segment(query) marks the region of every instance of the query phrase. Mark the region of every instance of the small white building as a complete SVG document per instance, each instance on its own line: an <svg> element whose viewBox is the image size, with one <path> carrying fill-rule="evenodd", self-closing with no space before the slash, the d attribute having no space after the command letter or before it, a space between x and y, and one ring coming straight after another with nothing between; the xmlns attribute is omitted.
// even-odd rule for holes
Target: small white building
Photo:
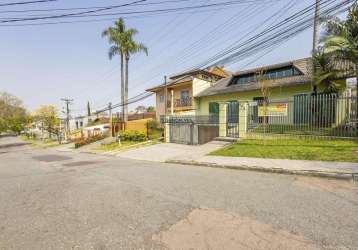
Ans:
<svg viewBox="0 0 358 250"><path fill-rule="evenodd" d="M108 133L110 129L110 124L109 124L105 123L107 124L103 124L87 127L83 128L82 131L84 137L89 137L102 134Z"/></svg>

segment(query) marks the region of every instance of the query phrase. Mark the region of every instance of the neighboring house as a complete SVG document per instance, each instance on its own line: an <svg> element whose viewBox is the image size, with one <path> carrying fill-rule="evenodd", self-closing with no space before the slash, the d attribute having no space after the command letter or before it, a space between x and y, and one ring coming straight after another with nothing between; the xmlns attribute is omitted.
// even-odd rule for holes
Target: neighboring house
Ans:
<svg viewBox="0 0 358 250"><path fill-rule="evenodd" d="M306 93L311 93L312 89L311 82L312 82L311 67L312 62L310 58L306 58L298 60L247 70L235 72L232 76L220 81L214 86L203 91L197 95L197 99L200 100L200 104L197 110L197 114L206 115L213 113L217 113L219 110L219 103L232 103L233 108L238 108L239 102L258 101L262 99L261 86L256 77L259 72L263 72L270 81L270 91L269 98L272 99L288 99L287 98Z"/></svg>
<svg viewBox="0 0 358 250"><path fill-rule="evenodd" d="M196 114L203 115L208 115L211 113L217 113L219 109L219 103L227 103L235 110L241 102L246 102L259 101L263 99L263 95L261 89L261 84L256 80L258 72L263 72L265 78L269 79L269 83L266 88L269 88L269 99L273 101L288 100L294 100L294 98L304 95L310 95L312 92L312 58L305 58L287 62L236 72L230 77L221 80L212 87L207 89L196 95L197 102L201 104L197 106ZM342 83L339 90L341 93L346 91L345 77L342 77ZM323 91L319 87L318 92Z"/></svg>
<svg viewBox="0 0 358 250"><path fill-rule="evenodd" d="M215 85L219 80L230 76L230 73L219 67L214 67L207 70L194 70L171 76L168 82L147 90L156 94L156 116L158 120L161 115L183 115L194 114L199 104L195 103L193 98L197 96L201 92Z"/></svg>
<svg viewBox="0 0 358 250"><path fill-rule="evenodd" d="M239 130L247 130L249 126L256 126L261 123L284 124L296 124L305 123L309 119L308 108L308 100L311 96L312 90L312 58L305 58L298 60L241 71L235 73L230 77L221 80L214 86L207 89L196 95L196 102L198 105L196 111L196 115L216 115L225 116L226 132L222 131L221 135L227 135L231 137L239 137ZM338 108L343 107L334 98L326 103L321 103L321 115L327 124L329 118L331 123L339 123L338 119L343 120L345 117L338 118ZM257 80L258 73L262 74L266 80L266 86L269 90L268 98L269 102L268 106L265 111L269 113L263 115L263 103L264 97L261 88L263 83ZM348 93L346 83L346 77L342 77L338 94ZM318 93L322 92L323 88L319 86Z"/></svg>
<svg viewBox="0 0 358 250"><path fill-rule="evenodd" d="M69 120L70 131L78 130L88 126L91 120L92 121L93 121L97 119L97 116L95 115L93 115L89 117L87 116L80 116L73 118Z"/></svg>
<svg viewBox="0 0 358 250"><path fill-rule="evenodd" d="M97 135L102 135L100 134L108 133L110 129L110 124L99 124L101 125L97 125L89 127L83 128L82 132L83 130L84 137L89 137Z"/></svg>
<svg viewBox="0 0 358 250"><path fill-rule="evenodd" d="M182 117L172 117L163 121L167 126L166 141L191 144L200 144L211 140L216 137L230 137L234 138L245 137L250 133L255 133L262 128L266 128L265 123L270 125L278 130L288 129L294 126L309 127L314 121L316 128L346 128L357 121L357 99L352 97L356 94L356 90L348 89L346 79L350 73L341 77L338 91L338 95L333 95L322 94L323 87L318 87L318 96L312 96L312 58L306 58L298 60L241 71L234 73L228 77L220 80L211 86L194 95L194 105L191 109L193 116ZM263 77L268 94L264 95L262 91L262 80L257 80L258 76Z"/></svg>

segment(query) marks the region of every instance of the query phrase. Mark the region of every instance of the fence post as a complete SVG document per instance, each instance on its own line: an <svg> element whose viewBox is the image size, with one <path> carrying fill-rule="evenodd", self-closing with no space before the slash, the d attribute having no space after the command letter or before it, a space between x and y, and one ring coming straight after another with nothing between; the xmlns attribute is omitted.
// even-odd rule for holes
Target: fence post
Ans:
<svg viewBox="0 0 358 250"><path fill-rule="evenodd" d="M219 137L226 137L227 135L227 115L228 103L224 102L220 103L219 104Z"/></svg>
<svg viewBox="0 0 358 250"><path fill-rule="evenodd" d="M246 102L239 106L239 137L241 138L245 138L247 134L248 112L248 103Z"/></svg>
<svg viewBox="0 0 358 250"><path fill-rule="evenodd" d="M169 116L165 116L165 136L164 140L167 144L168 143L170 142L170 121L169 123L170 118Z"/></svg>

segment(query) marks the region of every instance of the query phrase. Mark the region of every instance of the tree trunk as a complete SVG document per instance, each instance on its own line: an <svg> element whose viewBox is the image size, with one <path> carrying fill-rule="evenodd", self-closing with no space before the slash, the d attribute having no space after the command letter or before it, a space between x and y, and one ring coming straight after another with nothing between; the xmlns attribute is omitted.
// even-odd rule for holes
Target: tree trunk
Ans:
<svg viewBox="0 0 358 250"><path fill-rule="evenodd" d="M124 110L124 121L127 122L128 120L128 77L129 79L128 74L129 68L128 70L129 64L129 55L126 55L125 58L125 92L124 90L125 95L124 97L125 101Z"/></svg>
<svg viewBox="0 0 358 250"><path fill-rule="evenodd" d="M123 105L125 101L124 98L124 87L125 83L124 74L124 56L122 52L120 56L121 58L121 102L122 106L121 117L121 122L125 121L124 120L124 105Z"/></svg>
<svg viewBox="0 0 358 250"><path fill-rule="evenodd" d="M356 94L355 98L356 106L356 117L354 118L358 119L358 65L356 65ZM356 124L357 129L358 128L358 124ZM351 100L354 101L354 100L355 99Z"/></svg>

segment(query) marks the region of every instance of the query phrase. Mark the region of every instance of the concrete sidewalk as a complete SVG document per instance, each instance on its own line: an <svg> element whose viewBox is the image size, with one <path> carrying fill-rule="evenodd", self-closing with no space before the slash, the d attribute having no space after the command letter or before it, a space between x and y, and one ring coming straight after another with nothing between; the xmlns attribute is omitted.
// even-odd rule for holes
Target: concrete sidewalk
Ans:
<svg viewBox="0 0 358 250"><path fill-rule="evenodd" d="M192 159L181 158L177 157L166 161L168 163L174 163L191 165L208 166L213 167L246 170L250 170L279 173L292 174L306 175L322 177L330 177L340 179L352 179L358 182L358 163L336 162L311 161L301 160L271 159L239 157L206 156L202 156L194 160Z"/></svg>
<svg viewBox="0 0 358 250"><path fill-rule="evenodd" d="M132 149L125 151L117 153L116 156L123 158L138 160L152 161L157 162L166 162L170 160L179 160L183 159L187 161L193 161L204 156L213 151L214 151L219 149L229 144L227 142L213 141L203 145L194 146L169 143L162 143L144 147Z"/></svg>

